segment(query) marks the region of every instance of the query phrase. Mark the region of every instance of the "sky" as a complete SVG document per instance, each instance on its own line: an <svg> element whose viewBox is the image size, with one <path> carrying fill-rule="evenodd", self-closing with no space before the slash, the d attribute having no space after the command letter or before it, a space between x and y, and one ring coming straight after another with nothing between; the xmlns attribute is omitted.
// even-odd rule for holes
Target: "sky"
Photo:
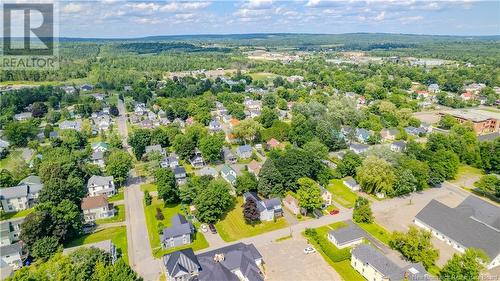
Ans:
<svg viewBox="0 0 500 281"><path fill-rule="evenodd" d="M59 33L61 37L112 38L130 38L163 35L268 33L327 33L331 34L363 32L445 35L500 35L500 1L476 1L472 0L450 1L384 0L372 0L368 1L354 0L347 1L303 0L280 1L266 0L230 1L226 0L210 1L128 1L112 0L90 1L71 1L65 0L59 4Z"/></svg>

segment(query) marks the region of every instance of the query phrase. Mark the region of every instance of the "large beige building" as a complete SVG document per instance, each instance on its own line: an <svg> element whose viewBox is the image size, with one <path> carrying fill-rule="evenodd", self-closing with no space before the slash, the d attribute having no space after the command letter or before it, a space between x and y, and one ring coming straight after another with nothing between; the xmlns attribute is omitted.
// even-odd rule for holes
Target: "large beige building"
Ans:
<svg viewBox="0 0 500 281"><path fill-rule="evenodd" d="M473 125L474 130L478 135L495 132L499 132L500 118L500 112L485 110L478 108L474 109L466 109L452 110L444 111L439 114L442 116L448 114L454 117L460 124L470 121Z"/></svg>

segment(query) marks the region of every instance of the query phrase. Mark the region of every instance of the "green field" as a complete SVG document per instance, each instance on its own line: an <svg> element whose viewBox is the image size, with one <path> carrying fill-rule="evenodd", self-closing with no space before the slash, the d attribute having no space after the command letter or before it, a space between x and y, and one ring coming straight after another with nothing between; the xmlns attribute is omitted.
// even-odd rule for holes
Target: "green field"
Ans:
<svg viewBox="0 0 500 281"><path fill-rule="evenodd" d="M279 76L273 73L263 72L258 72L256 73L252 73L248 74L252 77L253 80L271 80Z"/></svg>
<svg viewBox="0 0 500 281"><path fill-rule="evenodd" d="M114 227L100 230L93 233L82 236L69 242L64 245L66 248L78 246L86 244L94 243L110 239L117 248L120 253L121 257L128 263L128 253L127 240L126 227Z"/></svg>
<svg viewBox="0 0 500 281"><path fill-rule="evenodd" d="M125 221L125 206L123 205L116 205L115 207L114 205L115 212L116 212L114 217L110 218L96 220L96 224L103 224L110 223L121 222Z"/></svg>
<svg viewBox="0 0 500 281"><path fill-rule="evenodd" d="M25 164L25 162L23 158L22 157L22 151L20 150L12 150L4 159L0 160L0 169L6 169L10 171L12 171L18 167Z"/></svg>
<svg viewBox="0 0 500 281"><path fill-rule="evenodd" d="M277 222L272 221L268 222L261 222L257 224L253 225L247 224L244 219L243 214L243 201L242 197L238 197L237 201L233 210L229 211L225 217L215 225L216 229L223 240L227 242L238 240L243 238L258 235L267 232L286 227L289 225L284 218L280 218L275 221Z"/></svg>
<svg viewBox="0 0 500 281"><path fill-rule="evenodd" d="M348 188L348 187L343 184L342 180L338 179L333 179L335 180L330 180L330 184L326 188L332 193L333 197L333 199L341 205L347 208L350 208L354 207L354 204L358 196Z"/></svg>
<svg viewBox="0 0 500 281"><path fill-rule="evenodd" d="M360 227L366 231L378 240L386 245L388 245L390 240L391 240L391 233L381 226L374 222L370 224L364 223L357 223Z"/></svg>
<svg viewBox="0 0 500 281"><path fill-rule="evenodd" d="M124 200L124 193L123 188L120 188L117 193L113 196L108 198L109 203L110 202L114 202Z"/></svg>
<svg viewBox="0 0 500 281"><path fill-rule="evenodd" d="M147 192L157 191L157 185L153 184L142 184L140 187L142 191L149 191Z"/></svg>
<svg viewBox="0 0 500 281"><path fill-rule="evenodd" d="M455 184L461 184L463 185L467 178L473 177L477 177L478 178L484 174L480 169L467 165L460 165L458 169L457 176L456 174L455 179L449 181Z"/></svg>
<svg viewBox="0 0 500 281"><path fill-rule="evenodd" d="M36 209L33 208L29 208L31 209L22 210L24 211L14 212L8 213L0 212L0 220L6 220L15 218L19 218L24 217L31 213Z"/></svg>
<svg viewBox="0 0 500 281"><path fill-rule="evenodd" d="M172 217L177 213L184 214L181 209L181 205L177 204L164 206L163 200L156 199L158 198L153 196L152 204L149 206L145 206L145 212L146 220L150 243L155 257L160 257L170 252L185 248L193 248L194 251L206 248L209 246L205 238L201 232L197 231L194 237L192 243L184 246L163 250L161 247L159 233L164 227L170 227ZM164 219L160 221L156 219L156 210L157 208L161 209ZM195 228L199 225L195 224Z"/></svg>

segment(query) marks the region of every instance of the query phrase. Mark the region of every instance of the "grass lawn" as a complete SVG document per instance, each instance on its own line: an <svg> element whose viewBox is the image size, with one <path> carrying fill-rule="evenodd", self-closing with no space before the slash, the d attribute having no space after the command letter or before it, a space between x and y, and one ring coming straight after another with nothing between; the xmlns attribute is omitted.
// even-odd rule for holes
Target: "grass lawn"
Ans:
<svg viewBox="0 0 500 281"><path fill-rule="evenodd" d="M120 188L117 193L113 196L108 198L109 203L110 202L114 202L124 200L124 193L123 188Z"/></svg>
<svg viewBox="0 0 500 281"><path fill-rule="evenodd" d="M185 246L162 250L160 242L159 233L160 229L170 226L172 217L177 213L184 214L181 209L181 205L175 204L165 206L162 200L157 199L157 197L153 197L152 204L149 206L145 206L145 212L146 220L150 242L154 257L160 257L165 254L185 248L193 248L194 251L206 248L209 246L205 238L201 232L196 232L195 236L192 243ZM164 219L160 221L156 219L156 209L159 208L162 212ZM199 225L195 224L195 228Z"/></svg>
<svg viewBox="0 0 500 281"><path fill-rule="evenodd" d="M157 191L157 185L153 184L142 184L140 187L142 191L149 191L147 192Z"/></svg>
<svg viewBox="0 0 500 281"><path fill-rule="evenodd" d="M480 169L467 165L460 165L458 169L457 176L456 174L455 179L449 181L456 184L457 184L461 183L462 179L468 177L479 177L483 175L483 173Z"/></svg>
<svg viewBox="0 0 500 281"><path fill-rule="evenodd" d="M253 80L271 80L278 76L277 75L273 73L262 72L258 72L256 73L252 73L248 74L252 77Z"/></svg>
<svg viewBox="0 0 500 281"><path fill-rule="evenodd" d="M332 262L328 262L342 278L342 279L346 281L350 281L365 280L363 276L352 267L350 263L350 260L343 260L345 261L337 262L338 263Z"/></svg>
<svg viewBox="0 0 500 281"><path fill-rule="evenodd" d="M23 158L22 157L22 151L20 150L12 150L14 151L10 151L10 153L4 159L0 160L0 169L6 169L10 171L12 171L21 165L25 164L25 162Z"/></svg>
<svg viewBox="0 0 500 281"><path fill-rule="evenodd" d="M0 215L0 220L6 220L15 218L19 218L24 217L33 212L34 210L34 208L30 208L22 211L16 212L7 213L1 212Z"/></svg>
<svg viewBox="0 0 500 281"><path fill-rule="evenodd" d="M109 223L120 222L125 221L125 206L123 205L116 205L115 207L114 205L115 212L116 212L114 217L110 218L96 220L96 224L104 224Z"/></svg>
<svg viewBox="0 0 500 281"><path fill-rule="evenodd" d="M128 256L127 251L128 249L127 244L126 227L115 227L105 229L89 234L80 237L69 242L65 246L64 244L65 248L78 246L86 244L94 243L110 239L117 248L124 260L128 263Z"/></svg>
<svg viewBox="0 0 500 281"><path fill-rule="evenodd" d="M341 205L347 208L352 208L358 196L353 192L346 186L343 184L342 180L338 179L330 180L330 184L326 188L332 193L333 197L333 199Z"/></svg>
<svg viewBox="0 0 500 281"><path fill-rule="evenodd" d="M275 221L277 222L272 221L268 222L262 222L255 225L251 225L246 223L243 217L243 197L238 197L237 201L233 210L229 211L224 218L215 225L218 232L222 239L227 242L238 240L243 238L258 235L267 232L286 227L288 224L285 218L280 218Z"/></svg>
<svg viewBox="0 0 500 281"><path fill-rule="evenodd" d="M374 222L370 224L364 223L357 223L360 227L369 233L378 240L386 245L388 245L390 240L391 240L391 233L381 226Z"/></svg>

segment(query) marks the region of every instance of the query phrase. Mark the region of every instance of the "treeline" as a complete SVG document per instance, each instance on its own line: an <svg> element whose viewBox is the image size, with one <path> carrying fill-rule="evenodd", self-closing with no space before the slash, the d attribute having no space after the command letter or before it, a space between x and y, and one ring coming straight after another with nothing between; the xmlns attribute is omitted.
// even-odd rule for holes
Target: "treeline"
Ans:
<svg viewBox="0 0 500 281"><path fill-rule="evenodd" d="M222 52L227 53L231 51L231 49L227 48L207 47L203 47L191 44L185 43L174 43L152 42L137 42L135 43L131 43L119 44L115 47L118 49L124 50L128 52L133 52L139 54L158 54L164 52L185 52L189 53L194 52Z"/></svg>

